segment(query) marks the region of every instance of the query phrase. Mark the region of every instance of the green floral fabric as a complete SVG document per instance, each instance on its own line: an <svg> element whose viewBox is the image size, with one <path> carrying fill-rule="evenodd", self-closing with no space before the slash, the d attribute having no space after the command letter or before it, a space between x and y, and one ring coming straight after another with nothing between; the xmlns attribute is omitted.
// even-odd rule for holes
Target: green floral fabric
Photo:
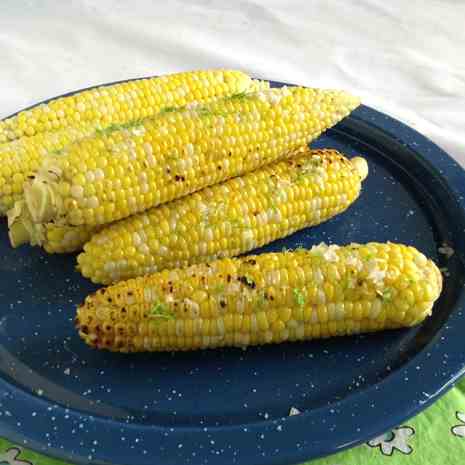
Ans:
<svg viewBox="0 0 465 465"><path fill-rule="evenodd" d="M380 436L373 439L364 444L349 450L324 458L308 462L304 465L446 465L465 464L465 378L457 386L422 413ZM0 465L69 465L64 462L39 454L0 438Z"/></svg>

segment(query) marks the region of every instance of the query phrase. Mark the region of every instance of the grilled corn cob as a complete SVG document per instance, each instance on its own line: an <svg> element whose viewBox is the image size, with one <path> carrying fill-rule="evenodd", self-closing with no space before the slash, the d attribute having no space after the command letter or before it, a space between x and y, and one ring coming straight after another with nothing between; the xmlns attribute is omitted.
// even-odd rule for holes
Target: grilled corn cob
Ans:
<svg viewBox="0 0 465 465"><path fill-rule="evenodd" d="M249 171L274 161L317 137L321 132L344 117L360 103L357 99L343 92L294 87L240 94L209 104L179 111L163 112L156 117L136 122L133 127L109 132L93 138L84 139L66 147L62 155L47 157L34 180L25 185L25 200L34 222L42 223L54 220L57 224L84 225L92 226L111 222Z"/></svg>
<svg viewBox="0 0 465 465"><path fill-rule="evenodd" d="M0 215L5 214L22 195L24 182L28 176L37 171L44 156L49 152L59 152L67 145L104 128L114 128L118 125L128 125L133 119L156 114L160 111L195 102L202 103L215 98L247 91L267 89L268 83L252 80L240 71L217 71L193 72L131 82L82 92L74 97L65 97L49 103L48 105L24 112L13 119L0 122L0 128L11 123L24 120L31 134L35 131L36 135L25 137L0 146ZM50 122L44 126L38 123L43 120L47 122L50 117L59 130L44 133L42 129L51 129ZM82 113L76 108L88 108Z"/></svg>
<svg viewBox="0 0 465 465"><path fill-rule="evenodd" d="M91 278L93 282L106 284L155 272L163 269L180 267L213 260L220 257L235 256L292 233L296 230L323 222L346 209L359 195L361 183L368 171L365 160L357 157L349 161L335 150L311 150L304 146L291 158L268 165L248 174L202 190L196 193L117 222L105 228L87 243L78 258L79 269L85 277Z"/></svg>
<svg viewBox="0 0 465 465"><path fill-rule="evenodd" d="M344 247L320 245L308 250L243 257L239 259L224 259L183 269L169 270L119 283L87 297L77 311L76 325L82 339L92 347L122 352L189 350L228 346L246 347L250 345L322 338L411 326L420 322L431 313L434 302L439 297L442 286L442 276L435 264L414 248L397 244L370 243L365 245L352 244Z"/></svg>
<svg viewBox="0 0 465 465"><path fill-rule="evenodd" d="M85 90L70 96L61 97L21 112L14 116L0 122L0 143L45 132L79 126L84 123L98 124L102 129L112 124L121 124L156 114L162 107L184 105L193 101L204 101L219 95L247 91L252 85L252 79L240 71L220 70L205 70L179 73L152 78L135 80ZM268 85L257 80L252 86L262 88Z"/></svg>

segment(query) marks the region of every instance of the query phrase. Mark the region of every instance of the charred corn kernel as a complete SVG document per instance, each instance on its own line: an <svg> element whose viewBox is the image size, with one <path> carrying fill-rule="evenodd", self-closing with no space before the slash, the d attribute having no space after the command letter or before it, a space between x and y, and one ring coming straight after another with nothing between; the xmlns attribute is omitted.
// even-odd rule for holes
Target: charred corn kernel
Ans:
<svg viewBox="0 0 465 465"><path fill-rule="evenodd" d="M254 248L290 234L299 229L320 223L347 209L360 193L361 183L367 172L366 162L357 157L349 161L335 150L310 150L305 147L288 160L277 162L245 175L205 189L194 194L138 214L109 226L94 236L84 247L84 252L79 255L78 262L81 273L95 282L107 284L168 268L209 261L215 258L238 255ZM335 298L335 286L331 283L339 280L339 274L335 272L336 265L332 265L327 269L332 279L317 290L322 288L328 302ZM306 272L302 269L281 270L281 282L303 282ZM321 200L329 197L337 197L333 207L322 209ZM129 258L134 255L134 249L141 252L135 262L135 267L130 267ZM316 183L321 183L320 193L316 194L306 188ZM312 285L308 296L313 302L317 288ZM289 301L295 300L296 295L289 291Z"/></svg>
<svg viewBox="0 0 465 465"><path fill-rule="evenodd" d="M76 325L80 335L86 343L94 347L123 352L178 350L192 350L201 347L238 346L335 336L409 326L419 323L429 314L442 289L442 276L436 265L425 257L417 260L413 254L403 254L407 249L405 245L389 243L385 244L370 243L365 245L353 244L344 247L320 245L308 250L250 256L234 259L227 258L172 271L165 271L121 282L90 295L77 310ZM419 276L418 282L409 286L423 289L423 293L412 292L414 302L403 301L406 305L405 311L400 312L391 300L392 291L397 288L398 283L395 279L387 285L381 274L372 272L380 269L390 272L392 251L402 255L405 268L413 269ZM308 296L307 288L312 287L316 269L321 272L323 282L343 289L340 301L319 305L316 309L311 302L299 300L288 308L288 290L297 284L303 296ZM206 304L210 306L209 314L214 315L198 324L200 317L185 312L184 303L188 299L198 307L201 316ZM343 280L352 277L373 293L346 293ZM225 307L217 297L231 282L239 285L239 289L228 295L228 302ZM261 301L264 295L268 296L269 287L262 284L271 273L275 275L273 300L266 297L266 305ZM365 260L369 251L377 264L375 268ZM338 267L340 279L335 281L331 267ZM156 298L149 301L145 298L147 288ZM193 333L202 338L202 344L193 342ZM238 313L239 301L245 307L246 313ZM177 339L169 339L174 329ZM284 282L282 276L295 277ZM309 307L312 311L309 319L307 312Z"/></svg>
<svg viewBox="0 0 465 465"><path fill-rule="evenodd" d="M61 156L46 156L35 179L25 185L25 199L34 222L41 223L52 221L61 224L93 226L114 221L193 192L202 188L245 173L289 155L319 135L329 126L321 117L321 105L327 105L330 124L335 124L357 106L360 101L344 92L293 87L246 93L224 98L208 104L166 113L139 121L124 129L112 130L67 146ZM74 186L82 186L75 178L81 174L86 183L89 162L97 159L114 168L123 169L126 174L122 181L119 176L104 174L104 179L96 184L96 209L89 205L84 192L81 201L64 208L70 197L61 196L61 183L71 183L71 196ZM119 209L111 198L118 192L126 201L128 206ZM274 198L278 195L280 188L270 183L269 190ZM105 215L105 207L109 204L115 204L113 213ZM246 230L241 235L250 242L255 239ZM94 213L91 218L84 216L83 211ZM139 174L145 172L146 180L141 181ZM113 183L118 180L123 184L115 188ZM217 127L222 127L223 133L219 137ZM322 174L321 183L326 178ZM142 194L136 195L138 189Z"/></svg>
<svg viewBox="0 0 465 465"><path fill-rule="evenodd" d="M126 109L120 109L118 101L127 100L140 106L142 114L137 118L152 116L161 111L188 104L205 102L214 98L236 94L247 90L266 89L266 83L251 80L247 75L237 71L218 71L185 73L129 83L103 88L112 95L104 98L99 93L102 89L86 91L78 96L64 98L25 112L19 119L28 120L27 113L40 113L49 117L53 114L51 107L56 108L60 105L76 105L77 99L84 98L90 110L96 105L104 105L108 109L106 113L99 112L94 114L88 113L86 118L75 121L71 116L67 121L65 113L58 130L51 132L36 131L32 137L23 137L10 143L0 145L0 215L5 214L22 195L24 182L37 171L44 156L48 153L61 153L62 149L69 144L103 130L128 125L133 118ZM95 186L84 182L83 173L78 173L72 183L61 183L59 187L61 196L68 196L70 188L75 198L86 198L89 206L95 209L98 205L98 198L94 196ZM86 179L89 183L99 181L102 176L115 173L113 167L109 165L107 173L99 173L93 159L89 161ZM14 118L0 122L0 140L6 127L10 136L14 136ZM200 90L195 94L187 91L181 95L175 91L180 88ZM157 98L147 103L146 95L157 95ZM104 149L101 143L97 148ZM119 175L125 174L122 170Z"/></svg>
<svg viewBox="0 0 465 465"><path fill-rule="evenodd" d="M66 129L88 123L96 124L102 128L112 124L121 124L153 115L165 107L169 109L178 105L185 105L195 101L203 101L219 95L244 92L249 89L266 89L269 84L259 81L255 81L240 71L228 70L201 70L180 73L145 79L141 79L88 89L69 96L56 98L45 104L38 105L0 122L0 143L55 130Z"/></svg>

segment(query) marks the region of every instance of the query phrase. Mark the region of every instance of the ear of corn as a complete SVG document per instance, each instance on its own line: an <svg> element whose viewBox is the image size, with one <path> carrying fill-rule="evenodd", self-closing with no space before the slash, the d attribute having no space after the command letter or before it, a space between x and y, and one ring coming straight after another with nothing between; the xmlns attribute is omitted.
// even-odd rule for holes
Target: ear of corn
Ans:
<svg viewBox="0 0 465 465"><path fill-rule="evenodd" d="M292 159L276 163L188 196L130 217L108 226L97 234L95 228L86 226L60 226L53 223L34 224L22 202L18 202L10 214L10 240L13 248L25 243L42 246L48 253L67 253L80 250L87 241L84 252L78 256L79 267L84 276L97 283L107 284L169 268L181 267L227 256L235 256L290 234L299 229L321 223L343 211L358 197L362 181L367 174L367 165L364 159L357 157L349 161L335 150L312 150L304 147L296 151Z"/></svg>
<svg viewBox="0 0 465 465"><path fill-rule="evenodd" d="M268 84L258 81L252 82L251 78L240 71L228 70L201 70L167 75L159 77L129 81L82 91L73 95L58 98L24 111L0 122L0 143L66 128L80 126L89 122L103 128L113 124L120 124L154 115L163 107L184 105L194 101L205 101L220 95L245 91L251 88L266 88Z"/></svg>
<svg viewBox="0 0 465 465"><path fill-rule="evenodd" d="M34 180L25 186L25 199L34 222L41 223L52 221L61 224L93 226L111 222L190 193L232 177L240 175L283 157L317 137L322 131L338 122L360 103L357 99L343 92L294 87L234 95L209 104L179 111L162 112L156 117L134 122L123 129L107 131L95 137L84 139L66 147L62 155L47 157Z"/></svg>
<svg viewBox="0 0 465 465"><path fill-rule="evenodd" d="M196 193L117 222L105 228L91 239L78 257L79 270L94 282L107 284L169 268L175 268L208 261L227 256L236 256L303 228L323 222L348 208L359 195L362 180L368 174L366 161L358 157L349 161L335 150L311 150L305 147L298 150L292 158L266 166L248 174L202 190Z"/></svg>
<svg viewBox="0 0 465 465"><path fill-rule="evenodd" d="M227 259L159 273L119 283L89 296L77 310L76 325L82 339L93 347L122 352L188 350L227 346L245 347L250 345L312 339L354 334L415 325L429 315L442 287L442 277L437 267L416 249L402 245L370 243L343 247L321 245L306 251L267 254L236 259Z"/></svg>
<svg viewBox="0 0 465 465"><path fill-rule="evenodd" d="M65 146L105 128L109 129L130 124L132 120L143 117L152 116L164 109L171 109L191 103L201 103L227 95L234 95L247 91L263 90L268 87L268 83L252 80L242 72L217 70L185 73L137 81L85 91L72 97L65 97L24 112L13 118L0 122L0 139L8 128L8 135L30 135L0 146L0 215L5 214L23 194L23 186L27 178L38 170L44 156L49 152L59 154Z"/></svg>

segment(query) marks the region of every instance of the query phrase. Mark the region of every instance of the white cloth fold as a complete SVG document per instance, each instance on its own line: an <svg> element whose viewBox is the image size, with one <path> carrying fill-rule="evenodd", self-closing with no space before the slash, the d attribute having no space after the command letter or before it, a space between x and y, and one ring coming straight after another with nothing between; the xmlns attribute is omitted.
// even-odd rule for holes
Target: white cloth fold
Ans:
<svg viewBox="0 0 465 465"><path fill-rule="evenodd" d="M109 0L51 1L3 0L0 5L0 118L43 99L98 83L197 68L222 67L241 69L258 77L312 86L344 88L360 95L365 103L405 122L435 141L465 166L465 1L408 0L349 0L341 1L313 0L225 1L217 0L123 1Z"/></svg>

